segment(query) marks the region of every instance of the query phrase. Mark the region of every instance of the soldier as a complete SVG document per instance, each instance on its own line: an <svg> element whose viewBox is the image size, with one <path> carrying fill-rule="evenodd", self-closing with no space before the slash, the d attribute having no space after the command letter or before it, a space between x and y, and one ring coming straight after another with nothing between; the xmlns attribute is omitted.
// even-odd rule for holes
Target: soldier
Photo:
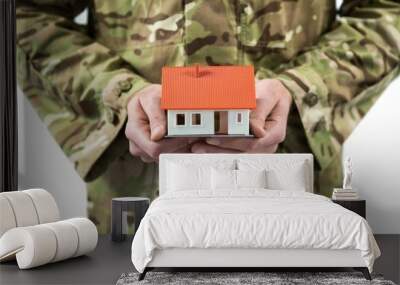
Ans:
<svg viewBox="0 0 400 285"><path fill-rule="evenodd" d="M345 0L337 14L334 0L245 0L237 1L209 0L130 1L116 0L20 0L17 5L17 47L19 84L62 149L88 184L89 210L90 219L97 223L100 233L109 230L110 200L113 196L134 195L153 197L157 196L157 168L156 161L160 152L290 152L312 152L316 160L316 190L329 196L332 187L341 184L341 145L390 82L399 73L400 43L400 2L387 0ZM196 63L211 65L254 65L256 72L257 108L251 114L251 127L256 139L197 140L179 139L164 140L165 116L159 109L161 68L166 65L173 66L191 65ZM84 26L74 23L74 17L86 8L89 8L89 23Z"/></svg>

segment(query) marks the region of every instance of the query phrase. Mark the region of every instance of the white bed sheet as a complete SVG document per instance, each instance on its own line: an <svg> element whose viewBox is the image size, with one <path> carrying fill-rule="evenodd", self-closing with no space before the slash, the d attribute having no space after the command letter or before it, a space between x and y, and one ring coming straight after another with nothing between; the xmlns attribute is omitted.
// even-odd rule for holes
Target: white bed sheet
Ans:
<svg viewBox="0 0 400 285"><path fill-rule="evenodd" d="M242 189L238 191L193 191L170 192L158 197L151 205L140 225L134 238L132 246L132 261L136 269L141 273L152 259L155 249L178 248L237 248L310 249L360 249L361 255L370 271L372 271L374 260L379 256L380 252L368 223L360 216L332 202L326 197L306 192L257 189Z"/></svg>

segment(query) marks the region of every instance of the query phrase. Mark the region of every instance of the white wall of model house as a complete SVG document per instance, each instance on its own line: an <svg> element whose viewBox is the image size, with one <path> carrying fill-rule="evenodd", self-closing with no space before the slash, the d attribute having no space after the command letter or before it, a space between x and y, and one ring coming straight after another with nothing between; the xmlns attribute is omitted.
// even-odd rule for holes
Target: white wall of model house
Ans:
<svg viewBox="0 0 400 285"><path fill-rule="evenodd" d="M244 110L230 110L228 113L228 134L243 135L249 135L249 113L251 112L248 109Z"/></svg>
<svg viewBox="0 0 400 285"><path fill-rule="evenodd" d="M195 135L199 135L214 134L214 112L207 110L168 110L167 113L168 135L186 135L190 134ZM194 124L193 120L195 116L199 114L200 116L200 124ZM178 121L178 116L183 116L184 123Z"/></svg>
<svg viewBox="0 0 400 285"><path fill-rule="evenodd" d="M249 109L239 109L235 110L167 110L168 132L168 136L179 135L215 135L215 127L214 123L215 118L214 113L221 111L226 111L228 115L227 118L227 134L234 135L249 135Z"/></svg>

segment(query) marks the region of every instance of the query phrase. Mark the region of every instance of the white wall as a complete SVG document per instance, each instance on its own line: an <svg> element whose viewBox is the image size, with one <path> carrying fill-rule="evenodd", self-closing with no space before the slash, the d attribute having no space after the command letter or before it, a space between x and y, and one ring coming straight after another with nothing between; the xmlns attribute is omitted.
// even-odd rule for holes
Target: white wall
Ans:
<svg viewBox="0 0 400 285"><path fill-rule="evenodd" d="M229 110L228 113L228 134L234 134L249 135L249 110L245 109L241 109L237 110ZM237 123L237 116L239 112L242 114L242 121L241 123Z"/></svg>
<svg viewBox="0 0 400 285"><path fill-rule="evenodd" d="M47 190L52 193L58 204L62 218L68 218L80 216L86 216L86 189L83 181L74 170L73 166L63 153L46 128L28 101L18 88L18 134L19 140L18 144L19 152L19 176L18 174L19 189L35 188L39 187Z"/></svg>
<svg viewBox="0 0 400 285"><path fill-rule="evenodd" d="M209 134L214 134L214 111L196 110L168 110L167 113L168 135L181 135L194 134L198 135ZM191 125L192 115L196 113L201 114L201 125L195 126ZM176 126L176 114L185 114L185 126Z"/></svg>
<svg viewBox="0 0 400 285"><path fill-rule="evenodd" d="M360 191L361 197L367 199L367 219L375 233L386 234L400 234L400 95L400 77L394 82L393 82L370 111L345 143L344 148L344 156L350 155L353 160L355 174L354 175L354 187ZM336 5L338 9L344 0L336 0Z"/></svg>
<svg viewBox="0 0 400 285"><path fill-rule="evenodd" d="M352 157L354 172L353 186L359 190L361 197L367 199L367 219L375 233L388 234L400 234L400 76L388 88L368 113L345 143L344 148L344 156L350 155Z"/></svg>

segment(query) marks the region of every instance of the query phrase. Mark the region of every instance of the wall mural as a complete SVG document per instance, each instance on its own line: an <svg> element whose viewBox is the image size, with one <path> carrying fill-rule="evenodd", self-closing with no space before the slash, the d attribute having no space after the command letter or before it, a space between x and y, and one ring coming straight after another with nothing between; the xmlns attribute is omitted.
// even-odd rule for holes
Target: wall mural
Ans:
<svg viewBox="0 0 400 285"><path fill-rule="evenodd" d="M282 1L278 0L214 1L118 1L96 0L93 6L90 1L24 0L17 3L17 74L19 86L79 174L87 183L90 217L101 232L108 232L110 227L110 200L118 196L144 196L152 199L158 195L158 154L165 152L196 152L313 153L315 160L315 192L330 196L333 188L342 185L341 152L343 143L393 78L397 77L400 39L392 36L398 27L393 23L400 8L393 0L393 8L387 9L381 3L362 5L365 13L357 15L355 7L362 1L345 1L340 12L342 17L352 17L352 21L335 22L335 1ZM164 138L167 133L167 116L160 106L162 90L162 67L167 66L253 66L256 81L254 85L257 105L249 114L243 113L240 120L249 118L251 138L237 138L193 136ZM86 10L89 16L86 23L76 23L75 17ZM379 26L379 37L370 22L380 18L386 22ZM194 113L194 120L200 120Z"/></svg>

